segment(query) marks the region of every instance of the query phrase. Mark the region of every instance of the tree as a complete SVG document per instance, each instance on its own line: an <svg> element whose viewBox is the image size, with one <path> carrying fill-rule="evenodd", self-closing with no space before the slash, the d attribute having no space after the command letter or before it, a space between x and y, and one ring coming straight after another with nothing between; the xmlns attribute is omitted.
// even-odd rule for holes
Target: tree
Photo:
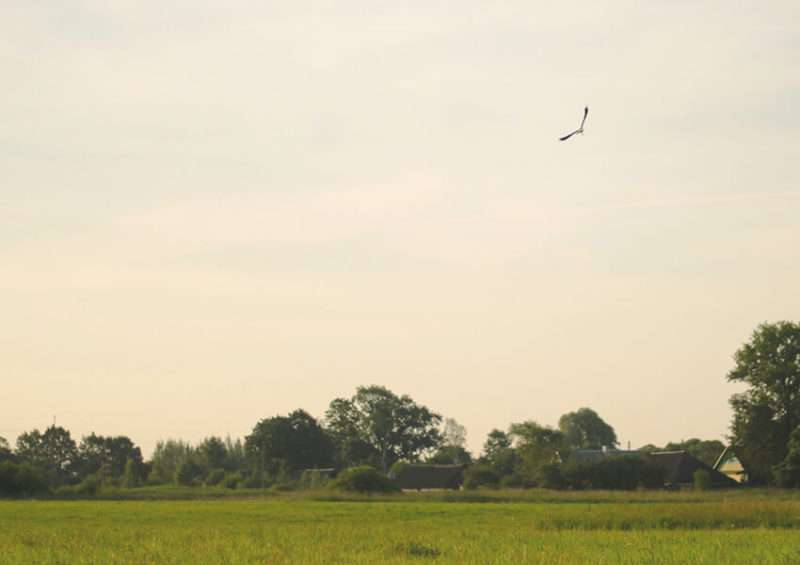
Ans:
<svg viewBox="0 0 800 565"><path fill-rule="evenodd" d="M80 476L84 478L90 475L98 474L102 470L112 479L117 479L123 475L126 469L127 462L130 460L134 461L137 472L141 472L143 461L141 451L127 436L106 437L93 434L83 437L77 451L77 465Z"/></svg>
<svg viewBox="0 0 800 565"><path fill-rule="evenodd" d="M772 484L777 466L789 455L789 444L792 434L800 425L800 325L785 321L772 324L762 323L754 331L749 342L744 344L734 355L735 366L727 376L728 381L748 384L749 388L743 392L735 394L729 400L734 413L731 429L731 438L734 451L748 473L750 482Z"/></svg>
<svg viewBox="0 0 800 565"><path fill-rule="evenodd" d="M76 474L74 469L77 457L77 448L68 431L61 427L49 426L43 434L36 429L30 432L26 432L18 436L16 454L20 460L42 471L47 478L51 487L55 487L74 481Z"/></svg>
<svg viewBox="0 0 800 565"><path fill-rule="evenodd" d="M223 469L228 454L226 446L220 438L214 437L210 437L203 440L197 449L198 455L198 461L206 474L216 469Z"/></svg>
<svg viewBox="0 0 800 565"><path fill-rule="evenodd" d="M472 461L472 456L466 448L466 428L458 423L454 418L445 418L442 430L442 439L441 444L437 452L427 460L428 463L435 464L470 464Z"/></svg>
<svg viewBox="0 0 800 565"><path fill-rule="evenodd" d="M566 456L567 447L564 442L564 437L561 431L541 426L533 421L527 421L522 423L512 424L510 428L511 435L516 438L516 450L517 454L516 469L519 473L525 486L536 486L548 479L552 465L558 465Z"/></svg>
<svg viewBox="0 0 800 565"><path fill-rule="evenodd" d="M516 453L512 445L512 439L509 434L498 429L493 429L489 433L483 446L483 450L480 461L491 465L500 476L509 476L513 474L516 460Z"/></svg>
<svg viewBox="0 0 800 565"><path fill-rule="evenodd" d="M619 443L613 428L609 425L592 409L584 407L576 411L565 414L560 417L558 424L559 429L564 436L565 443L573 449L600 449L604 446L615 447Z"/></svg>
<svg viewBox="0 0 800 565"><path fill-rule="evenodd" d="M150 465L151 465L151 470L147 481L152 484L165 484L173 482L177 470L182 462L194 456L195 450L187 443L180 440L174 440L170 439L165 441L161 440L157 442Z"/></svg>
<svg viewBox="0 0 800 565"><path fill-rule="evenodd" d="M701 440L697 438L691 438L691 439L677 443L670 442L665 446L664 451L677 451L681 450L685 451L700 461L710 466L714 465L719 457L725 449L725 445L720 440Z"/></svg>
<svg viewBox="0 0 800 565"><path fill-rule="evenodd" d="M371 456L375 460L385 474L393 463L399 460L414 462L440 445L441 437L438 426L441 421L441 416L415 403L407 394L399 397L384 387L373 385L366 387L358 387L355 395L350 399L334 399L326 413L326 421L342 458L361 457L357 460L349 459L349 463L358 463Z"/></svg>
<svg viewBox="0 0 800 565"><path fill-rule="evenodd" d="M263 460L265 471L273 476L286 472L309 468L330 466L332 461L332 446L329 438L317 420L299 408L287 416L278 416L261 420L253 429L253 433L245 438L245 449L250 455L254 464L259 468Z"/></svg>
<svg viewBox="0 0 800 565"><path fill-rule="evenodd" d="M0 464L4 461L10 461L14 459L14 457L9 444L5 437L0 437Z"/></svg>

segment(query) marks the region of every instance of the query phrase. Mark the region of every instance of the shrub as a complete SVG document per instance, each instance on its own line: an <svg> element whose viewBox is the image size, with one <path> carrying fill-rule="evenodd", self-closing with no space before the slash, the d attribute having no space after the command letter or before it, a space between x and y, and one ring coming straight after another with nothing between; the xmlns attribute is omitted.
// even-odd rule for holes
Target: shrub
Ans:
<svg viewBox="0 0 800 565"><path fill-rule="evenodd" d="M239 486L242 481L242 476L238 473L228 473L221 482L221 486L230 489L235 489Z"/></svg>
<svg viewBox="0 0 800 565"><path fill-rule="evenodd" d="M708 490L711 486L711 481L709 473L704 469L701 468L695 471L693 475L694 481L694 487L696 491L703 491Z"/></svg>
<svg viewBox="0 0 800 565"><path fill-rule="evenodd" d="M17 464L10 461L6 461L0 464L0 496L30 496L39 493L46 492L48 489L47 482L38 470L26 464Z"/></svg>
<svg viewBox="0 0 800 565"><path fill-rule="evenodd" d="M663 486L663 470L649 458L637 456L617 456L586 461L570 461L563 468L563 486L571 489L634 490L640 487L649 488L657 488Z"/></svg>
<svg viewBox="0 0 800 565"><path fill-rule="evenodd" d="M500 474L490 465L486 464L478 464L467 468L464 474L464 481L463 485L465 489L474 489L480 487L498 488L501 480Z"/></svg>
<svg viewBox="0 0 800 565"><path fill-rule="evenodd" d="M180 463L175 474L175 481L178 485L189 486L196 486L199 484L202 473L201 467L191 458L187 458Z"/></svg>
<svg viewBox="0 0 800 565"><path fill-rule="evenodd" d="M226 475L225 471L222 469L213 469L209 474L205 481L205 486L217 486L225 479Z"/></svg>
<svg viewBox="0 0 800 565"><path fill-rule="evenodd" d="M348 469L339 474L336 479L330 482L327 488L333 490L338 490L351 491L365 493L372 493L376 492L385 493L397 492L401 490L399 486L376 469L368 466L361 466Z"/></svg>

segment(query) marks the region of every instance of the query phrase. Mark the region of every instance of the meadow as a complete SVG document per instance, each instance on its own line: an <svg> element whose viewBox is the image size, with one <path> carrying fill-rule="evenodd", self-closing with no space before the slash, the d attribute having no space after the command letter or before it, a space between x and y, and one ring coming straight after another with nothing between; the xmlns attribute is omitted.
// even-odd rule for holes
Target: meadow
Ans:
<svg viewBox="0 0 800 565"><path fill-rule="evenodd" d="M549 491L468 492L441 494L409 494L381 497L351 496L322 493L294 493L210 499L182 500L180 491L159 497L147 489L126 495L109 493L105 500L0 500L0 558L4 564L58 563L72 564L219 563L730 563L800 563L800 499L794 492L738 491L704 493L561 493Z"/></svg>

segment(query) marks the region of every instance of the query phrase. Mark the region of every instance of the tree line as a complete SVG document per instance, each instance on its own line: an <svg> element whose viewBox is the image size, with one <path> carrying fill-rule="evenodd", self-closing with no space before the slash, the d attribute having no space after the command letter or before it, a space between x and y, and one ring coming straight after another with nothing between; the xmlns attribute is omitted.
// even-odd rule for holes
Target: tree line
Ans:
<svg viewBox="0 0 800 565"><path fill-rule="evenodd" d="M0 437L0 494L27 494L66 487L91 491L105 485L128 487L165 484L223 486L230 488L287 487L301 482L303 470L332 468L340 470L367 465L386 474L406 463L467 464L466 486L583 488L629 488L657 482L656 471L645 458L610 458L587 467L569 457L574 450L618 446L616 431L593 410L585 407L561 416L556 427L544 426L532 420L511 424L507 430L494 429L488 434L481 453L475 456L466 449L466 430L460 424L384 387L373 385L358 387L353 397L333 399L320 421L302 409L258 421L245 439L210 437L195 445L173 439L158 442L151 458L145 462L140 449L126 436L109 437L91 434L76 442L68 430L52 425L42 433L35 429L19 435L14 449ZM732 395L731 447L747 471L751 483L791 487L800 485L800 326L789 322L759 325L751 337L734 355L735 365L727 380L749 384L748 390ZM694 438L685 442L643 446L644 451L684 449L711 466L725 447L719 440L704 441Z"/></svg>

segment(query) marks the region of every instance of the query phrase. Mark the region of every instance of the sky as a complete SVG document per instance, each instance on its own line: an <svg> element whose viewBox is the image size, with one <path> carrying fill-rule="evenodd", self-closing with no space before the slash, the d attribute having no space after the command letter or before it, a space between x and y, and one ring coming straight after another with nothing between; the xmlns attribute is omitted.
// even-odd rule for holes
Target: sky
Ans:
<svg viewBox="0 0 800 565"><path fill-rule="evenodd" d="M360 385L381 385L467 427L469 448L477 455L490 430L529 420L554 427L564 414L589 406L614 428L623 448L694 438L725 440L732 416L728 400L742 386L725 381L736 351L762 322L800 321L800 187L796 178L800 143L800 5L795 1L751 2L619 1L602 2L478 1L263 2L56 0L9 1L0 3L0 385L3 391L0 434L13 445L18 434L58 423L73 435L127 435L149 456L158 440L246 436L258 421L302 408L319 419L334 398L351 397ZM585 106L590 107L584 134L557 140L578 127Z"/></svg>

